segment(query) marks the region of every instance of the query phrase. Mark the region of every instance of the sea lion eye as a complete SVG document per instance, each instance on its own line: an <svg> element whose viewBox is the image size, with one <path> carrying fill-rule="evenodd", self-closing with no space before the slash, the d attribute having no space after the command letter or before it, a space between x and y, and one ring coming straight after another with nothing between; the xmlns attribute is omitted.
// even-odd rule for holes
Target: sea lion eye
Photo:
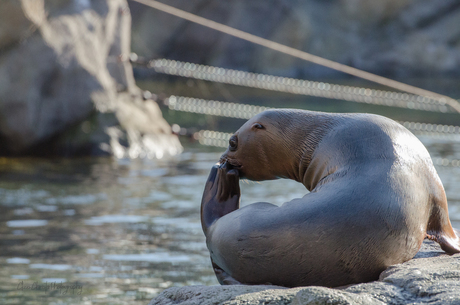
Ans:
<svg viewBox="0 0 460 305"><path fill-rule="evenodd" d="M253 128L258 129L264 129L265 128L262 124L258 123L256 123L252 125Z"/></svg>
<svg viewBox="0 0 460 305"><path fill-rule="evenodd" d="M229 147L230 151L235 151L237 149L238 143L238 139L234 134L229 140Z"/></svg>

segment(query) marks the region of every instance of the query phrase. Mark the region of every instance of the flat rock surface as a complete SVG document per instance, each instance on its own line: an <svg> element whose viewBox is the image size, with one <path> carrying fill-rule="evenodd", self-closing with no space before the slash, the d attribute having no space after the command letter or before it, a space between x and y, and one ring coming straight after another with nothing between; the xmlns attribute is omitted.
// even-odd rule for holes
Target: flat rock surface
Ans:
<svg viewBox="0 0 460 305"><path fill-rule="evenodd" d="M204 305L211 304L277 304L427 304L460 304L460 254L450 256L445 254L436 243L426 240L417 255L411 260L402 264L391 266L381 274L378 281L354 285L342 288L334 289L314 286L293 288L289 289L283 287L262 285L254 286L237 285L233 286L190 286L169 288L152 300L149 305L181 304L185 305L200 304Z"/></svg>

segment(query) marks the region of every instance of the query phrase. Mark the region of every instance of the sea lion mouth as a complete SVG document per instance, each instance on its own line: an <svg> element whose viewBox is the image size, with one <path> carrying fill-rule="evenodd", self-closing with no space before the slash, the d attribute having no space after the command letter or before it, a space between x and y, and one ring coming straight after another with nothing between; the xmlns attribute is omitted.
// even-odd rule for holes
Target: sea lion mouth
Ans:
<svg viewBox="0 0 460 305"><path fill-rule="evenodd" d="M219 162L222 166L226 166L229 170L232 169L240 170L242 168L242 164L238 162L238 161L234 159L228 158L228 156L222 156L219 161Z"/></svg>

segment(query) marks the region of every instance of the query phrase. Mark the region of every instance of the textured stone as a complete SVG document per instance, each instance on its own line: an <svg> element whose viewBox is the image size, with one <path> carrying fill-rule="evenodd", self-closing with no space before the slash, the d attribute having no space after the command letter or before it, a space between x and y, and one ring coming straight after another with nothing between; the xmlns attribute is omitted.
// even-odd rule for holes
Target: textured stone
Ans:
<svg viewBox="0 0 460 305"><path fill-rule="evenodd" d="M334 289L314 286L293 288L289 289L275 286L246 286L242 285L228 286L192 286L168 288L151 301L148 305L156 305L179 304L183 305L202 304L224 304L228 305L253 304L270 304L274 305L301 304L417 304L460 304L460 253L452 256L447 255L433 242L425 241L416 257L408 262L390 267L381 274L378 281Z"/></svg>
<svg viewBox="0 0 460 305"><path fill-rule="evenodd" d="M114 151L109 144L114 143L113 136L105 132L108 127L118 127L122 133L119 138L126 138L123 155L134 155L129 150L146 151L137 155L161 156L182 150L180 144L161 115L159 108L152 105L153 101L144 101L140 89L136 87L129 60L131 15L126 0L103 0L99 1L79 0L6 0L0 2L0 88L0 136L2 141L1 154L32 154L39 151L43 154L57 152L66 155L79 151L91 152ZM130 120L123 112L131 114Z"/></svg>

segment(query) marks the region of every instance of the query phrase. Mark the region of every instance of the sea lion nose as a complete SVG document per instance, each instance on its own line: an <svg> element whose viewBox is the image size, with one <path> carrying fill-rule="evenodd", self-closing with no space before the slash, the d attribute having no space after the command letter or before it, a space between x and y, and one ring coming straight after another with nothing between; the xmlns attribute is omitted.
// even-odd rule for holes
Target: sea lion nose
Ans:
<svg viewBox="0 0 460 305"><path fill-rule="evenodd" d="M236 151L236 150L238 146L238 139L234 134L229 140L229 150L232 151Z"/></svg>

